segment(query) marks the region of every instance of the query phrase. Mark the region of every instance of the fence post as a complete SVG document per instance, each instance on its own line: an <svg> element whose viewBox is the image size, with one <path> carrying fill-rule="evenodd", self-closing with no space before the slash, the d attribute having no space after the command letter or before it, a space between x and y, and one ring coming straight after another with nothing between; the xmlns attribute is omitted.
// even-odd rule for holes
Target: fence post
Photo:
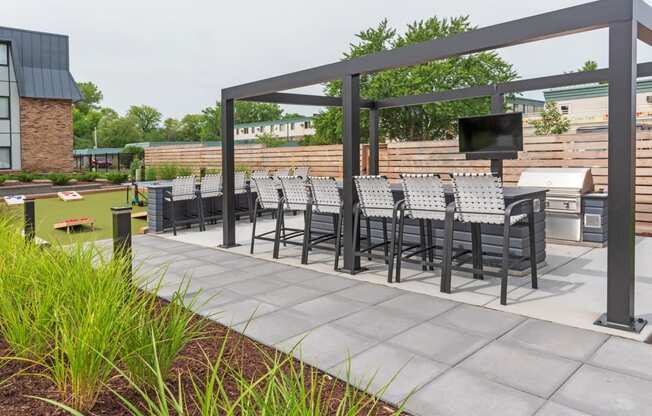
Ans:
<svg viewBox="0 0 652 416"><path fill-rule="evenodd" d="M126 277L130 279L132 278L132 244L131 221L131 207L111 207L112 214L113 230L113 250L114 258L124 258L127 263Z"/></svg>
<svg viewBox="0 0 652 416"><path fill-rule="evenodd" d="M24 202L24 234L27 241L33 241L35 237L35 201L32 199L26 199Z"/></svg>

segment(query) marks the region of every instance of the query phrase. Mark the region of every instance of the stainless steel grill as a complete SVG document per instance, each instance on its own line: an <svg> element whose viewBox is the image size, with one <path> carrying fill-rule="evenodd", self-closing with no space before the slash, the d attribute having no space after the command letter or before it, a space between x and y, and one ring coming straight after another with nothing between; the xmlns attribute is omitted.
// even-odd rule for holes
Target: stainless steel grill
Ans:
<svg viewBox="0 0 652 416"><path fill-rule="evenodd" d="M593 179L589 168L531 168L523 171L517 186L532 187L542 187L548 189L546 200L546 238L554 240L581 241L582 235L582 196L593 190Z"/></svg>

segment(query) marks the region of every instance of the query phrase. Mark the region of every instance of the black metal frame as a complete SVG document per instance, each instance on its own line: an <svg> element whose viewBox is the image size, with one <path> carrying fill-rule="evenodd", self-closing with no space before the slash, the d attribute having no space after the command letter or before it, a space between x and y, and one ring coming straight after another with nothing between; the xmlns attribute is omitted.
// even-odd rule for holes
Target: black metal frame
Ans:
<svg viewBox="0 0 652 416"><path fill-rule="evenodd" d="M354 241L353 207L357 200L352 180L359 172L359 149L360 139L359 114L361 107L372 110L478 97L490 97L501 94L604 81L609 82L609 165L618 169L609 169L609 212L611 229L608 253L608 274L607 315L602 324L622 329L638 330L643 322L634 318L635 256L634 250L635 119L636 77L652 75L652 63L636 64L636 39L652 45L652 8L643 0L601 0L482 28L448 37L372 54L228 88L222 90L222 165L224 185L223 210L224 214L223 245L228 248L236 245L233 178L234 162L234 100L247 100L310 105L342 106L344 115L343 146L344 173L343 242L344 268L354 274L359 268L359 261L354 255L360 242ZM415 96L386 98L371 102L360 99L359 78L361 74L414 65L441 59L538 41L603 28L609 28L609 68L594 71L535 78L494 85L476 86L448 91L439 91ZM343 80L343 94L341 98L281 94L277 92L325 82L333 80ZM378 137L372 137L369 142L373 143Z"/></svg>
<svg viewBox="0 0 652 416"><path fill-rule="evenodd" d="M174 236L177 236L177 225L186 225L189 227L198 222L200 231L205 231L205 226L201 196L198 190L195 190L194 197L193 199L186 199L175 201L172 192L168 190L164 190L164 200L170 203L170 218ZM176 204L181 202L184 204L185 215L186 219L181 220L177 220L176 215ZM197 216L188 215L188 212L193 202L196 204L197 210Z"/></svg>

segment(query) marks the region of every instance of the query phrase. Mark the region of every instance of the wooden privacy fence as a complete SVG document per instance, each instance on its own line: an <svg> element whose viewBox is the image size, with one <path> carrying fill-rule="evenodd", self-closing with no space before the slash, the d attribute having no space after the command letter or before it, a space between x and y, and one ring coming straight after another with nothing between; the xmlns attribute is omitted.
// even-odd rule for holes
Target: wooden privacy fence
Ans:
<svg viewBox="0 0 652 416"><path fill-rule="evenodd" d="M504 164L504 180L506 184L516 184L522 170L529 167L591 167L596 191L607 191L608 144L606 133L525 137L524 149L517 160L507 160ZM489 170L489 161L467 161L463 154L458 153L458 144L456 140L444 141L428 141L393 143L381 146L379 158L380 173L394 179L398 178L400 173L417 172L447 173L467 171L485 172ZM271 170L299 166L309 166L312 175L342 177L342 145L268 148L258 145L236 146L236 165L242 165L252 169L266 168ZM636 227L638 233L652 234L652 132L640 131L637 136ZM166 146L146 149L146 165L176 164L191 167L196 172L202 167L213 168L221 166L221 151L218 147L184 146ZM368 145L361 145L361 173L368 173Z"/></svg>

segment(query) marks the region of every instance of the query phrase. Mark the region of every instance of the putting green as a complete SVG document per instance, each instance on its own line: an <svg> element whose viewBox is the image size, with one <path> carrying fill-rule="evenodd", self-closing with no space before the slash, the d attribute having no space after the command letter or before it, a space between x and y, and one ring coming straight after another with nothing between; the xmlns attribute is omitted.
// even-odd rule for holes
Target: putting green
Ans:
<svg viewBox="0 0 652 416"><path fill-rule="evenodd" d="M37 236L47 241L65 244L98 240L112 238L112 222L111 207L121 207L127 204L125 191L116 191L87 194L83 194L84 200L64 202L57 198L40 199L36 200L35 211L37 225L36 230ZM68 233L64 229L58 230L53 228L54 224L69 219L77 219L83 217L91 217L95 219L95 223L93 232L88 226L76 227ZM138 234L141 228L147 225L147 221L142 219L132 219L132 231L134 235ZM133 212L145 211L146 207L134 206ZM22 207L16 209L22 210Z"/></svg>

